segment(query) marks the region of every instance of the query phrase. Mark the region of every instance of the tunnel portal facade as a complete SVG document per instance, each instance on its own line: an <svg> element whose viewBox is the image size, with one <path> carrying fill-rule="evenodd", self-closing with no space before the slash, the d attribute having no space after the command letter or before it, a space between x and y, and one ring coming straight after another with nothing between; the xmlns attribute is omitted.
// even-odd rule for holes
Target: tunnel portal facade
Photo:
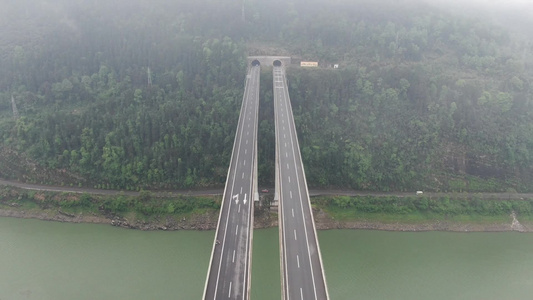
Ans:
<svg viewBox="0 0 533 300"><path fill-rule="evenodd" d="M267 66L280 65L287 66L291 64L291 59L290 57L280 56L252 56L248 57L248 65L250 66L254 66L260 64L262 67Z"/></svg>

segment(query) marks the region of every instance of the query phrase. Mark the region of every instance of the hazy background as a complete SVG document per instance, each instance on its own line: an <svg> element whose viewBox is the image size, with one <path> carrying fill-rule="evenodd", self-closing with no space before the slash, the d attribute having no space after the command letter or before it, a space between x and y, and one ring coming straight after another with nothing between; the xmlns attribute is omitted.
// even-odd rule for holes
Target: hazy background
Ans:
<svg viewBox="0 0 533 300"><path fill-rule="evenodd" d="M444 1L438 0L421 0L429 4L436 5L451 10L455 13L462 13L470 17L479 18L488 18L496 22L506 26L518 33L527 35L529 37L533 37L533 1L529 0L465 0L448 0Z"/></svg>

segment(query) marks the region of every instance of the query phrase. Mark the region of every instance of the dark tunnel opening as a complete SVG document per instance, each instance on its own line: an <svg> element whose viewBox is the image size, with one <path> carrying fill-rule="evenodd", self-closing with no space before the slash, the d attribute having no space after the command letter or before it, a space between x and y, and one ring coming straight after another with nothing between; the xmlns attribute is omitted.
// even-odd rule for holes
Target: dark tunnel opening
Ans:
<svg viewBox="0 0 533 300"><path fill-rule="evenodd" d="M251 64L253 66L260 66L260 62L257 60L253 60Z"/></svg>
<svg viewBox="0 0 533 300"><path fill-rule="evenodd" d="M275 60L273 63L274 66L276 67L280 67L282 64L283 63L279 60Z"/></svg>

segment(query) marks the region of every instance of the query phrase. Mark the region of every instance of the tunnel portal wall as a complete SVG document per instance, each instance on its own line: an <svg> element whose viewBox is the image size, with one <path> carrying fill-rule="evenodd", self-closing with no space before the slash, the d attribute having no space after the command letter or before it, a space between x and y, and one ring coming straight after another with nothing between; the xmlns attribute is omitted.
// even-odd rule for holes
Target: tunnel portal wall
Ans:
<svg viewBox="0 0 533 300"><path fill-rule="evenodd" d="M278 56L251 56L249 57L248 58L248 65L251 66L252 62L256 60L259 61L262 67L269 66L273 66L274 61L278 60L282 62L282 65L287 66L291 64L291 59L290 57Z"/></svg>

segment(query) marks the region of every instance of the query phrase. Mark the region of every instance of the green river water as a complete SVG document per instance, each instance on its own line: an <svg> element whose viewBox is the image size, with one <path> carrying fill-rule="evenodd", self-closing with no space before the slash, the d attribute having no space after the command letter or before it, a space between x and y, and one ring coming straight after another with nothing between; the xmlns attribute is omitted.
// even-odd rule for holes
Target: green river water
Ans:
<svg viewBox="0 0 533 300"><path fill-rule="evenodd" d="M73 224L6 218L0 218L0 300L36 299L43 300L102 299L201 299L214 235L213 231L146 232L116 228L107 225ZM350 230L332 230L318 232L331 299L514 299L533 299L533 234L503 233L457 233L435 232L413 233ZM278 229L254 230L252 300L280 299Z"/></svg>

